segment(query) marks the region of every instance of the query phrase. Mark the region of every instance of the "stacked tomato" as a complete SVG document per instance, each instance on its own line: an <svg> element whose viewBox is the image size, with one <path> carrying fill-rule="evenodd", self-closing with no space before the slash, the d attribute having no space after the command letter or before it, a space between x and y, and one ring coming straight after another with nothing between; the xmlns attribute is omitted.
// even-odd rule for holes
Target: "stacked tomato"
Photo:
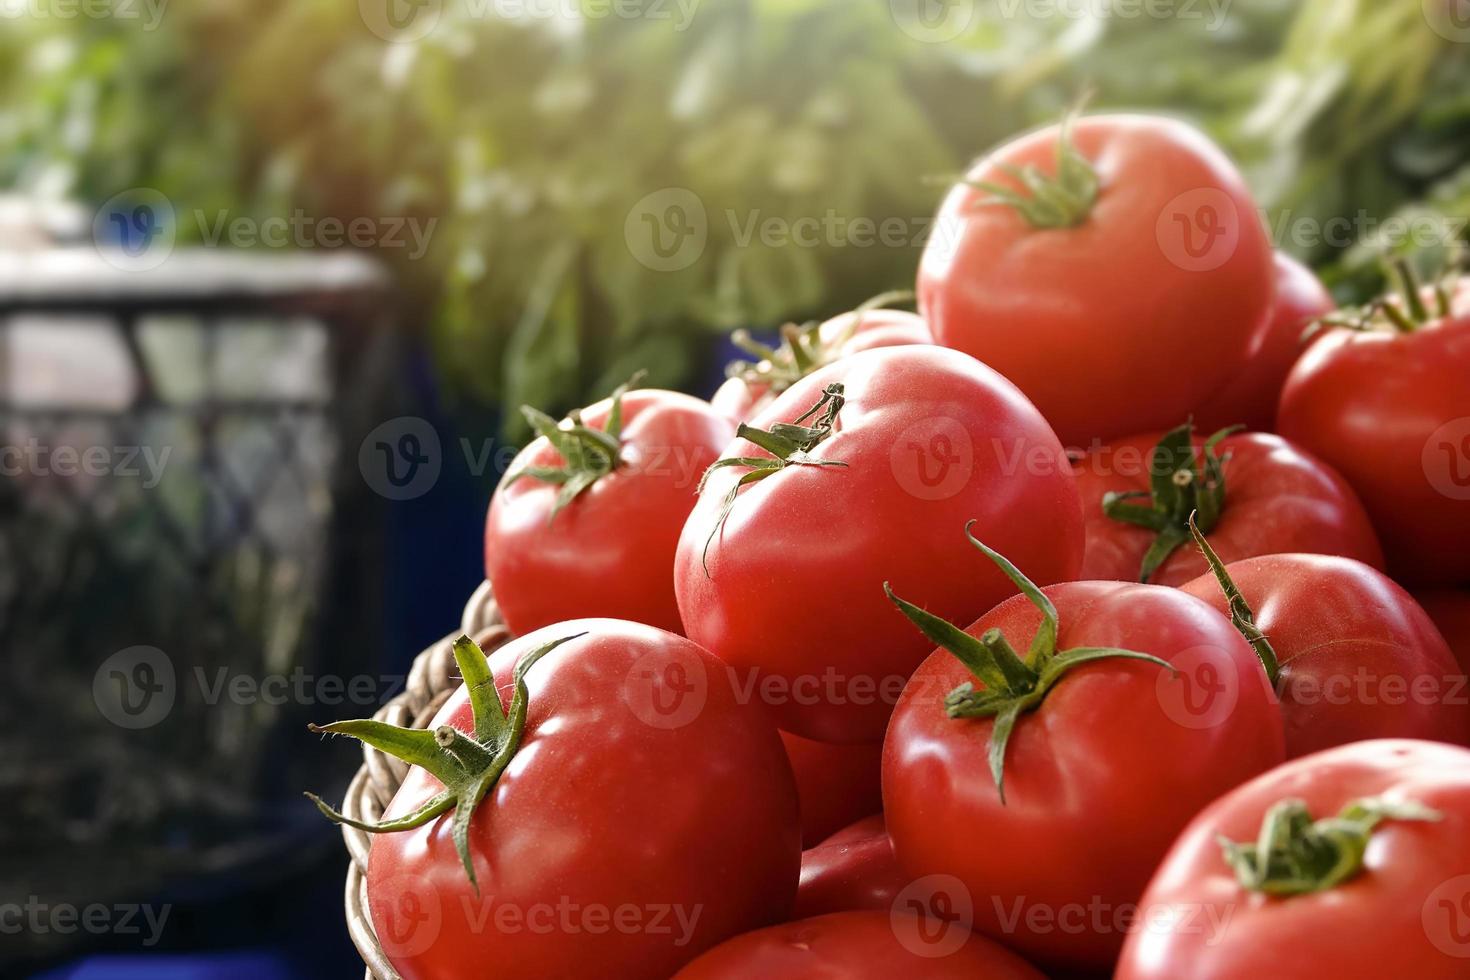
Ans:
<svg viewBox="0 0 1470 980"><path fill-rule="evenodd" d="M1139 977L1467 977L1470 966L1470 626L1470 324L1454 283L1423 283L1401 266L1397 292L1364 309L1340 312L1307 268L1273 251L1239 172L1204 135L1175 120L1128 114L1079 119L1023 136L984 157L946 196L918 271L916 315L879 303L783 333L774 347L737 337L753 360L735 366L713 403L631 384L561 422L527 409L538 437L517 457L491 502L485 535L487 576L515 639L486 658L466 637L454 649L464 685L422 729L355 720L320 729L358 738L414 766L377 823L365 884L376 937L406 980L443 980L509 971L521 977Z"/></svg>

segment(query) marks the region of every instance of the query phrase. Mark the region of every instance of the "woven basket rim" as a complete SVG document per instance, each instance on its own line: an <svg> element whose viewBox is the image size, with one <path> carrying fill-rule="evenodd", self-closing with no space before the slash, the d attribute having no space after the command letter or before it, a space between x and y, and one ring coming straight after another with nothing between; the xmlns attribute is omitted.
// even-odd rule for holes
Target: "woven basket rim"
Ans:
<svg viewBox="0 0 1470 980"><path fill-rule="evenodd" d="M472 636L488 654L512 638L500 615L488 582L483 582L467 603L460 628L421 652L414 661L403 692L390 700L373 717L378 720L406 727L423 728L461 683L452 655L452 643L461 633ZM365 980L402 980L382 950L369 914L366 892L366 874L372 834L343 824L342 832L350 857L343 894L348 932L366 967ZM377 821L407 775L408 765L364 744L364 761L349 785L340 811L349 818L365 822Z"/></svg>

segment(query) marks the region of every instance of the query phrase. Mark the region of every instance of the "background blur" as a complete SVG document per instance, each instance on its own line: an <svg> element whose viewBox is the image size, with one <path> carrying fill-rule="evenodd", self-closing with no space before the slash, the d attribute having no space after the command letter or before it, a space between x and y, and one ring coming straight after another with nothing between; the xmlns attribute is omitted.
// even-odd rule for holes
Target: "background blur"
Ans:
<svg viewBox="0 0 1470 980"><path fill-rule="evenodd" d="M341 925L341 839L298 794L340 794L357 755L306 735L305 721L368 715L397 689L414 653L450 630L479 579L482 508L523 432L514 407L526 401L555 413L595 399L645 366L654 384L707 393L720 379L728 330L831 315L886 289L909 287L938 197L967 161L1016 131L1053 120L1090 89L1090 109L1143 108L1184 116L1209 131L1245 169L1276 245L1310 261L1345 302L1376 291L1383 251L1434 253L1461 239L1470 205L1470 0L359 0L0 0L0 648L8 673L0 689L0 974L82 977L353 976L359 967Z"/></svg>

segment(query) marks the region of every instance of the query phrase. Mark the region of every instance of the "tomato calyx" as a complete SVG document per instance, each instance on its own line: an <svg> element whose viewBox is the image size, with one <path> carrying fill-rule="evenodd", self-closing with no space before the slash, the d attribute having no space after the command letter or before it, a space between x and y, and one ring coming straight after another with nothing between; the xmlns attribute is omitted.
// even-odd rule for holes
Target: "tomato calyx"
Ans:
<svg viewBox="0 0 1470 980"><path fill-rule="evenodd" d="M1208 564L1228 603L1231 622L1256 652L1272 688L1276 687L1280 671L1279 660L1266 634L1255 624L1253 611L1242 595L1217 554L1198 527L1193 514L1188 522L1189 531Z"/></svg>
<svg viewBox="0 0 1470 980"><path fill-rule="evenodd" d="M1197 451L1193 443L1194 424L1191 420L1165 434L1152 450L1149 467L1151 489L1147 491L1106 492L1102 500L1102 509L1109 518L1155 531L1156 538L1143 557L1138 581L1146 583L1162 563L1178 548L1191 539L1190 521L1193 514L1203 534L1209 534L1218 523L1226 501L1224 466L1229 457L1216 455L1219 442L1244 428L1238 425L1224 428L1211 435Z"/></svg>
<svg viewBox="0 0 1470 980"><path fill-rule="evenodd" d="M1424 287L1408 260L1401 257L1385 264L1388 278L1395 293L1361 306L1349 307L1329 313L1310 324L1304 336L1304 340L1324 327L1338 327L1364 332L1387 329L1403 334L1414 333L1431 323L1454 316L1452 297L1447 283L1454 275L1454 264L1450 262L1448 271L1436 276L1432 287L1433 307L1426 301Z"/></svg>
<svg viewBox="0 0 1470 980"><path fill-rule="evenodd" d="M1328 890L1356 876L1363 869L1363 861L1372 832L1385 820L1414 821L1438 821L1443 815L1413 801L1395 802L1379 798L1363 798L1348 803L1336 816L1313 821L1305 802L1295 798L1279 801L1266 812L1257 841L1236 843L1221 835L1218 839L1224 859L1243 888L1271 895L1291 896Z"/></svg>
<svg viewBox="0 0 1470 980"><path fill-rule="evenodd" d="M973 520L964 529L969 541L996 564L1042 614L1042 620L1024 657L1018 654L999 629L990 629L977 639L958 627L896 596L888 583L884 583L885 594L926 637L957 658L984 687L978 690L968 681L948 692L943 705L950 719L995 718L988 747L988 761L1001 803L1005 804L1004 767L1006 747L1020 714L1038 708L1051 688L1074 666L1114 657L1148 661L1174 672L1171 664L1150 654L1112 647L1079 647L1057 651L1059 624L1057 609L1044 592L1003 556L972 536Z"/></svg>
<svg viewBox="0 0 1470 980"><path fill-rule="evenodd" d="M469 880L478 895L478 886L469 850L468 831L474 812L519 749L525 726L529 693L523 677L535 663L560 645L587 634L579 633L549 642L523 655L513 671L514 692L508 713L503 710L492 673L480 646L463 634L453 644L453 653L468 692L475 727L473 738L446 724L430 730L405 728L370 719L352 720L308 727L313 733L353 737L411 765L422 767L446 787L414 812L393 820L371 823L350 819L310 792L305 794L329 820L372 833L394 833L420 827L453 809L452 837Z"/></svg>
<svg viewBox="0 0 1470 980"><path fill-rule="evenodd" d="M527 466L505 476L504 486L508 487L521 479L532 479L561 486L548 518L548 522L592 485L621 465L622 404L629 389L641 381L645 373L641 371L613 391L611 408L603 430L584 424L579 411L572 411L560 423L531 405L522 406L522 413L533 430L548 441L564 460L561 466Z"/></svg>
<svg viewBox="0 0 1470 980"><path fill-rule="evenodd" d="M832 434L838 415L845 403L845 388L841 382L828 384L817 403L792 423L776 423L767 431L742 423L738 426L736 435L771 453L771 457L729 457L714 461L703 474L697 492L702 492L711 475L718 469L735 466L750 468L729 490L723 499L715 525L705 542L701 558L705 574L709 577L707 558L709 547L724 526L736 503L740 489L793 466L846 467L847 462L836 460L818 460L809 454ZM811 425L802 424L819 414Z"/></svg>
<svg viewBox="0 0 1470 980"><path fill-rule="evenodd" d="M727 366L726 377L740 379L750 386L762 388L773 394L781 393L806 376L839 358L843 347L857 332L864 314L894 303L911 301L914 294L909 290L893 290L870 298L855 309L841 331L830 337L822 337L822 322L813 320L801 325L789 323L780 329L780 345L774 348L756 341L746 329L734 330L730 339L734 345L751 356L753 361L736 360Z"/></svg>
<svg viewBox="0 0 1470 980"><path fill-rule="evenodd" d="M1076 227L1088 219L1100 189L1100 180L1094 166L1075 148L1071 133L1079 110L1074 108L1060 122L1056 144L1056 174L1048 175L1032 164L1020 168L1007 164L997 164L998 168L1021 185L1024 192L989 181L965 181L971 186L989 193L992 197L978 202L982 205L1013 207L1034 229L1052 229Z"/></svg>

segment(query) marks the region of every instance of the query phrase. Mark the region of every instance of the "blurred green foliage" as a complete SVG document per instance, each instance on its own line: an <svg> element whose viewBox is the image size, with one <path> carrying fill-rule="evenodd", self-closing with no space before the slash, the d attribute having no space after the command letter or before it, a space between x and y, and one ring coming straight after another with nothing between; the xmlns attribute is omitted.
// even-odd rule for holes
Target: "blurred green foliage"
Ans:
<svg viewBox="0 0 1470 980"><path fill-rule="evenodd" d="M418 43L388 43L366 28L359 5L341 0L216 0L166 6L156 31L131 20L21 19L0 35L0 186L97 203L128 187L156 187L182 208L260 217L287 214L438 218L428 254L416 262L386 250L432 338L443 373L466 405L536 403L554 412L601 393L643 366L657 384L688 384L723 330L835 313L881 290L910 284L920 248L839 241L816 247L741 240L750 220L894 219L917 231L964 162L1018 130L1052 119L1090 85L1093 108L1146 108L1184 115L1208 129L1244 166L1280 245L1316 263L1348 300L1378 287L1375 255L1354 243L1376 223L1405 209L1470 214L1470 47L1432 30L1421 0L1179 0L1168 8L1108 0L978 0L972 25L956 39L933 44L902 15L916 0L701 0L686 23L673 0L641 0L646 16L497 17L493 11L537 9L536 1L446 0L438 26ZM624 234L634 204L664 187L692 190L710 217L707 247L688 268L662 273L639 263ZM1349 219L1350 235L1322 233L1332 219Z"/></svg>

